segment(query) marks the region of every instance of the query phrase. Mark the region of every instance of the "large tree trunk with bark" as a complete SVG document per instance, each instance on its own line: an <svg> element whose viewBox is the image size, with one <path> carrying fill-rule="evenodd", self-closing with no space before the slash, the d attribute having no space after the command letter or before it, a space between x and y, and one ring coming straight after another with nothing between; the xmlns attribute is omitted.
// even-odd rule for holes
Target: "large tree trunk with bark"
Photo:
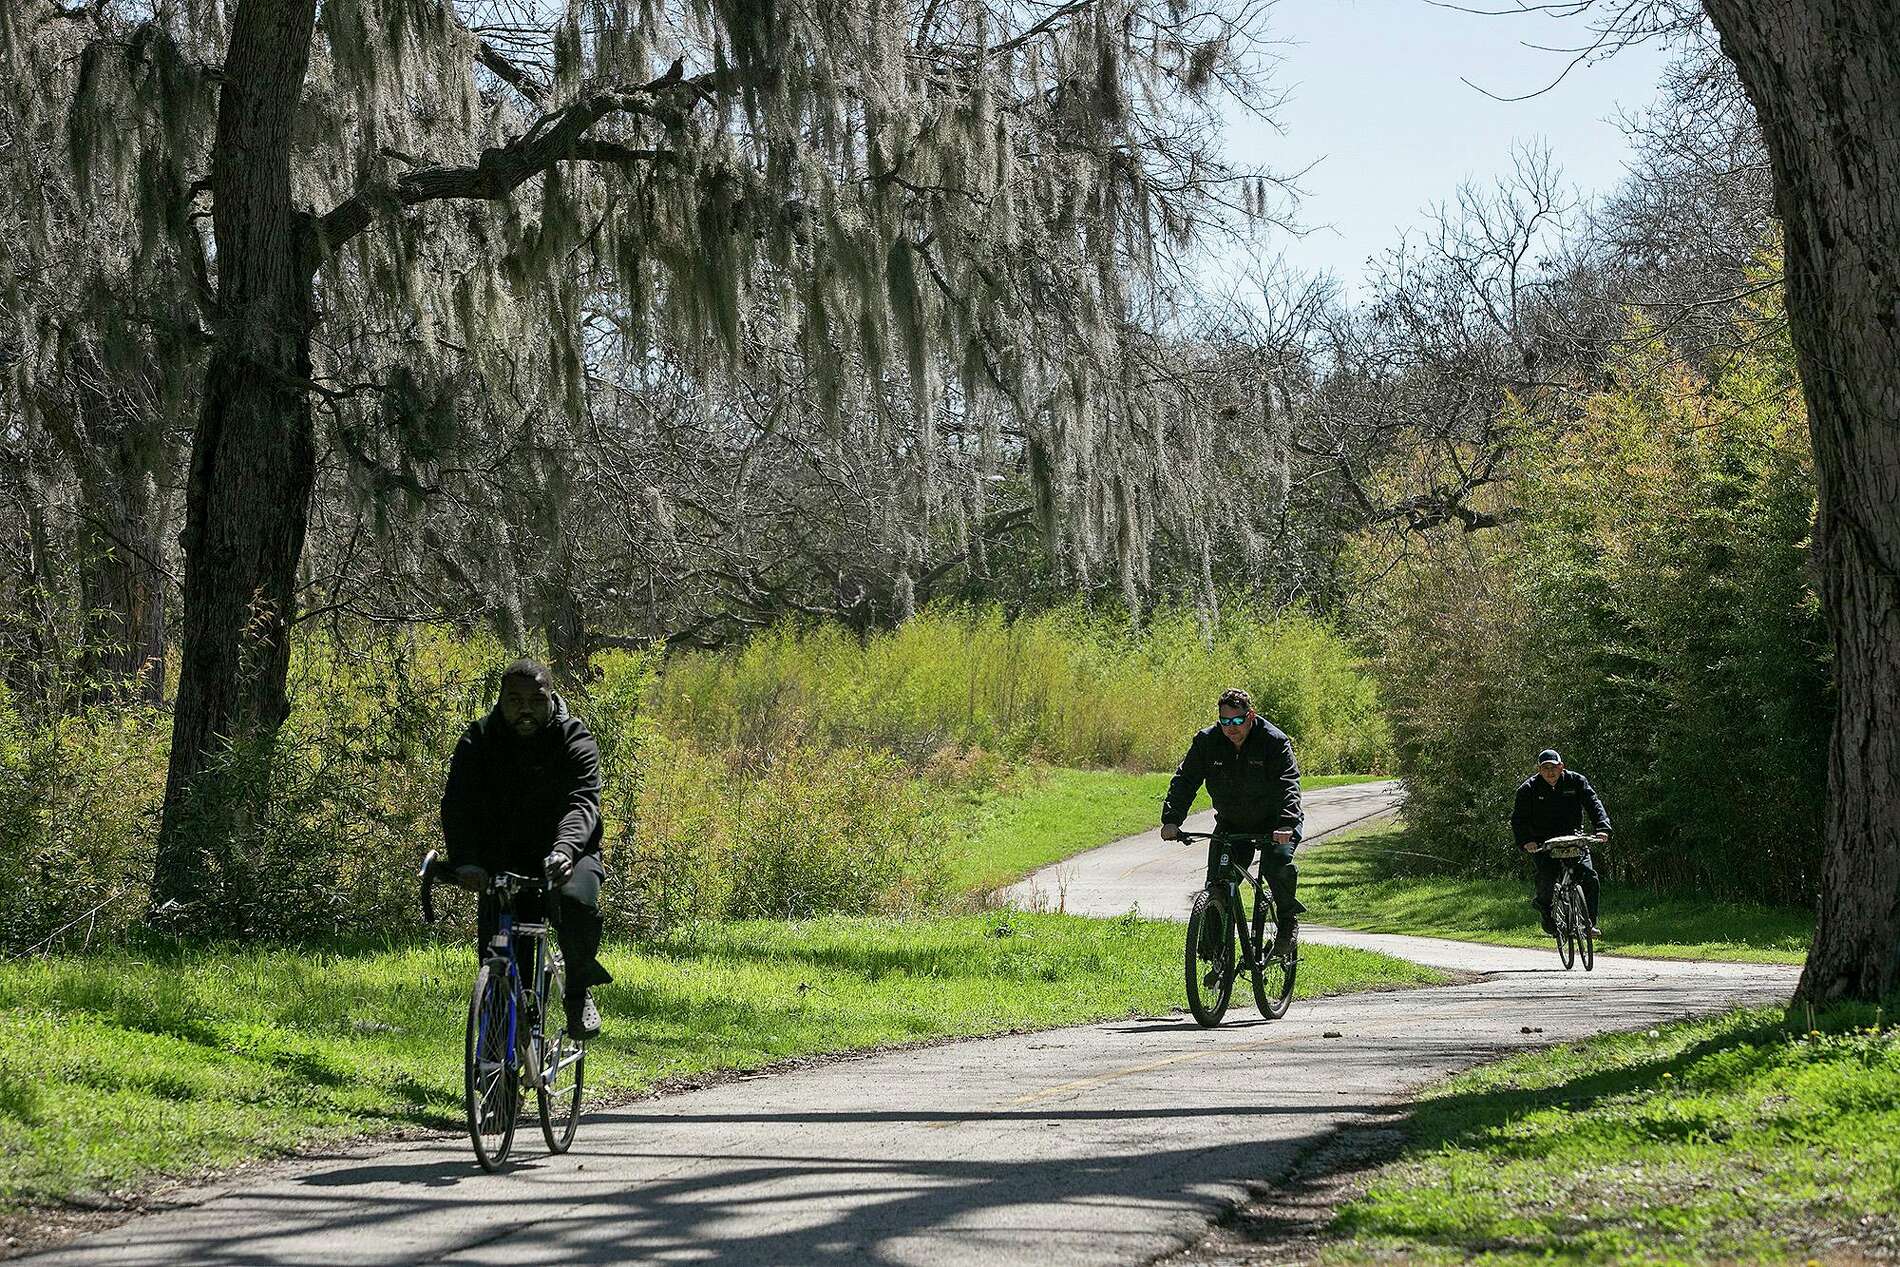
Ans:
<svg viewBox="0 0 1900 1267"><path fill-rule="evenodd" d="M151 471L127 445L121 442L101 456L118 475L111 485L99 487L80 481L84 499L78 536L80 592L86 615L84 667L99 696L142 699L156 704L164 688L164 610L166 578L161 560L164 507L153 484Z"/></svg>
<svg viewBox="0 0 1900 1267"><path fill-rule="evenodd" d="M81 668L91 684L90 698L138 698L157 703L164 687L164 612L168 579L163 562L167 510L154 477L168 462L162 421L127 409L110 389L112 380L95 345L82 338L73 342L63 374L43 393L38 416L71 468L78 495L73 543L83 624Z"/></svg>
<svg viewBox="0 0 1900 1267"><path fill-rule="evenodd" d="M1798 995L1812 1001L1883 998L1900 986L1900 610L1900 7L1891 0L1704 0L1758 112L1774 165L1777 205L1785 227L1788 304L1811 423L1819 490L1818 540L1824 600L1834 632L1839 702L1829 761L1829 801L1819 922Z"/></svg>
<svg viewBox="0 0 1900 1267"><path fill-rule="evenodd" d="M312 41L315 0L241 0L233 18L211 167L220 323L194 438L186 508L183 649L164 814L153 887L154 901L189 903L205 894L216 858L265 790L258 786L227 786L218 760L231 745L268 737L287 715L288 634L316 467L310 397L315 221L292 202L291 143Z"/></svg>

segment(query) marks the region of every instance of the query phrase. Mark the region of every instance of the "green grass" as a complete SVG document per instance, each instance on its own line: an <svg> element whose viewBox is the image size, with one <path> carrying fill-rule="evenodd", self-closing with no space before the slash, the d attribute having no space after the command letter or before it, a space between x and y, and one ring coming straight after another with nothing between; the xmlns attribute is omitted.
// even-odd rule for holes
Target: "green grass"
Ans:
<svg viewBox="0 0 1900 1267"><path fill-rule="evenodd" d="M980 799L971 806L951 847L952 885L954 890L983 892L1010 883L1039 868L1154 826L1171 774L1056 768L1027 773L1018 785ZM1367 781L1380 776L1335 775L1303 778L1304 791Z"/></svg>
<svg viewBox="0 0 1900 1267"><path fill-rule="evenodd" d="M158 963L117 953L0 964L0 1206L51 1202L70 1195L136 1187L162 1175L185 1175L315 1141L408 1128L459 1129L462 1034L473 955L459 944L341 955L269 951L196 952ZM1167 1011L1181 1002L1179 924L1007 913L912 921L831 918L799 923L755 922L712 926L693 936L642 948L614 947L605 957L618 981L598 993L608 1030L589 1052L589 1081L600 1093L629 1092L686 1074L758 1068L790 1057ZM1301 995L1434 983L1443 975L1383 956L1312 945L1302 954Z"/></svg>
<svg viewBox="0 0 1900 1267"><path fill-rule="evenodd" d="M1790 1033L1779 1009L1747 1011L1520 1056L1455 1078L1423 1098L1410 1118L1403 1157L1378 1172L1366 1193L1337 1212L1321 1262L1403 1261L1410 1263L1716 1263L1824 1260L1861 1262L1889 1255L1900 1237L1900 1032L1872 1028L1872 1011L1834 1011L1811 1033Z"/></svg>
<svg viewBox="0 0 1900 1267"><path fill-rule="evenodd" d="M1551 946L1531 905L1531 863L1525 860L1521 880L1420 873L1414 868L1431 865L1431 842L1418 840L1390 820L1331 839L1300 852L1301 898L1310 906L1309 920L1346 928L1535 947ZM1802 963L1813 931L1813 914L1804 910L1726 903L1695 895L1624 888L1607 879L1603 886L1600 947L1605 953L1771 963Z"/></svg>

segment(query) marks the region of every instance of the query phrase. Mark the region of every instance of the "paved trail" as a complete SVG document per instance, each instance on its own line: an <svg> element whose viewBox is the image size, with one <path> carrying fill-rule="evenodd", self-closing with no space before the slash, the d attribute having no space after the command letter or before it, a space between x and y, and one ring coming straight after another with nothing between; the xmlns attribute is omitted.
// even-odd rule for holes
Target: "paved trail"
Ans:
<svg viewBox="0 0 1900 1267"><path fill-rule="evenodd" d="M1269 1023L1240 1010L1214 1032L1179 1017L1127 1021L876 1056L591 1113L573 1155L548 1159L529 1146L522 1166L496 1178L477 1172L459 1136L291 1164L237 1187L192 1193L186 1207L138 1220L34 1261L82 1264L744 1263L1143 1263L1195 1241L1250 1180L1273 1179L1334 1130L1381 1111L1420 1082L1521 1047L1789 996L1794 968L1600 959L1595 974L1563 973L1552 952L1335 932L1326 937L1484 975L1471 985L1296 1003L1286 1020ZM1070 908L1170 914L1164 872L1188 851L1149 835L1078 858L1066 870ZM1352 788L1314 794L1311 815L1349 818L1382 794Z"/></svg>

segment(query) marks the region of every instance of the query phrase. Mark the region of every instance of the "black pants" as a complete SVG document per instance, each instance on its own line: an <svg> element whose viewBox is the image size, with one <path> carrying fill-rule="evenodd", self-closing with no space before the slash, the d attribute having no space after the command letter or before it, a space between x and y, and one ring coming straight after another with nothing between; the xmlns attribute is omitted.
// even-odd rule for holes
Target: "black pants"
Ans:
<svg viewBox="0 0 1900 1267"><path fill-rule="evenodd" d="M566 969L566 989L571 995L613 979L598 960L602 931L598 902L605 871L599 858L590 856L577 860L573 874L557 895L558 899L551 921ZM496 928L497 916L490 900L484 897L479 911L477 953L482 955ZM516 916L518 920L535 920L543 915L543 900L539 894L517 898Z"/></svg>
<svg viewBox="0 0 1900 1267"><path fill-rule="evenodd" d="M1533 856L1536 869L1536 895L1533 901L1540 913L1548 917L1552 901L1552 895L1564 862L1539 852ZM1590 920L1593 925L1598 922L1600 879L1594 868L1592 859L1588 853L1571 861L1578 886L1584 896Z"/></svg>
<svg viewBox="0 0 1900 1267"><path fill-rule="evenodd" d="M1262 868L1279 918L1282 922L1290 921L1306 909L1296 897L1298 871L1294 861L1295 843L1268 844ZM1243 870L1250 866L1256 854L1256 847L1253 843L1212 840L1209 844L1207 883L1213 883L1217 877L1221 854L1227 853L1232 864Z"/></svg>

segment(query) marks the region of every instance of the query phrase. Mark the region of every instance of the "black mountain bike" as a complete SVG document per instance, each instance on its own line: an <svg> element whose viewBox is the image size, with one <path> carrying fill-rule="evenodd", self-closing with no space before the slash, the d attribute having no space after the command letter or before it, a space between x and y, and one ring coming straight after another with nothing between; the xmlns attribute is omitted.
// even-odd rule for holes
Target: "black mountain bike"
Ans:
<svg viewBox="0 0 1900 1267"><path fill-rule="evenodd" d="M511 1151L522 1097L531 1086L536 1096L544 1138L552 1153L566 1153L575 1138L583 1092L585 1042L568 1032L564 1002L564 965L547 921L518 918L518 908L530 914L551 906L547 881L506 872L491 877L479 872L479 882L473 885L493 907L494 932L484 946L471 997L465 1039L465 1107L469 1135L479 1164L487 1171L498 1171ZM449 865L431 850L420 871L422 911L427 922L435 921L431 888L439 880L457 883Z"/></svg>
<svg viewBox="0 0 1900 1267"><path fill-rule="evenodd" d="M1587 901L1575 876L1575 864L1595 842L1593 836L1579 834L1555 837L1543 842L1538 849L1561 863L1561 873L1553 888L1550 914L1556 929L1556 939L1561 962L1567 971L1580 960L1585 971L1592 971L1594 966L1594 939Z"/></svg>
<svg viewBox="0 0 1900 1267"><path fill-rule="evenodd" d="M1189 1007L1197 1022L1207 1028L1219 1023L1230 1004L1235 978L1243 971L1251 974L1254 997L1263 1017L1276 1020L1287 1012L1297 976L1297 945L1282 950L1277 941L1277 920L1272 898L1261 872L1272 837L1182 832L1182 842L1213 841L1221 847L1216 878L1195 898L1188 923L1185 947L1185 981ZM1249 871L1231 863L1230 845L1255 843L1261 864ZM1247 918L1241 891L1246 884L1252 887L1252 918ZM1275 940L1269 944L1265 933L1270 924L1276 929Z"/></svg>

